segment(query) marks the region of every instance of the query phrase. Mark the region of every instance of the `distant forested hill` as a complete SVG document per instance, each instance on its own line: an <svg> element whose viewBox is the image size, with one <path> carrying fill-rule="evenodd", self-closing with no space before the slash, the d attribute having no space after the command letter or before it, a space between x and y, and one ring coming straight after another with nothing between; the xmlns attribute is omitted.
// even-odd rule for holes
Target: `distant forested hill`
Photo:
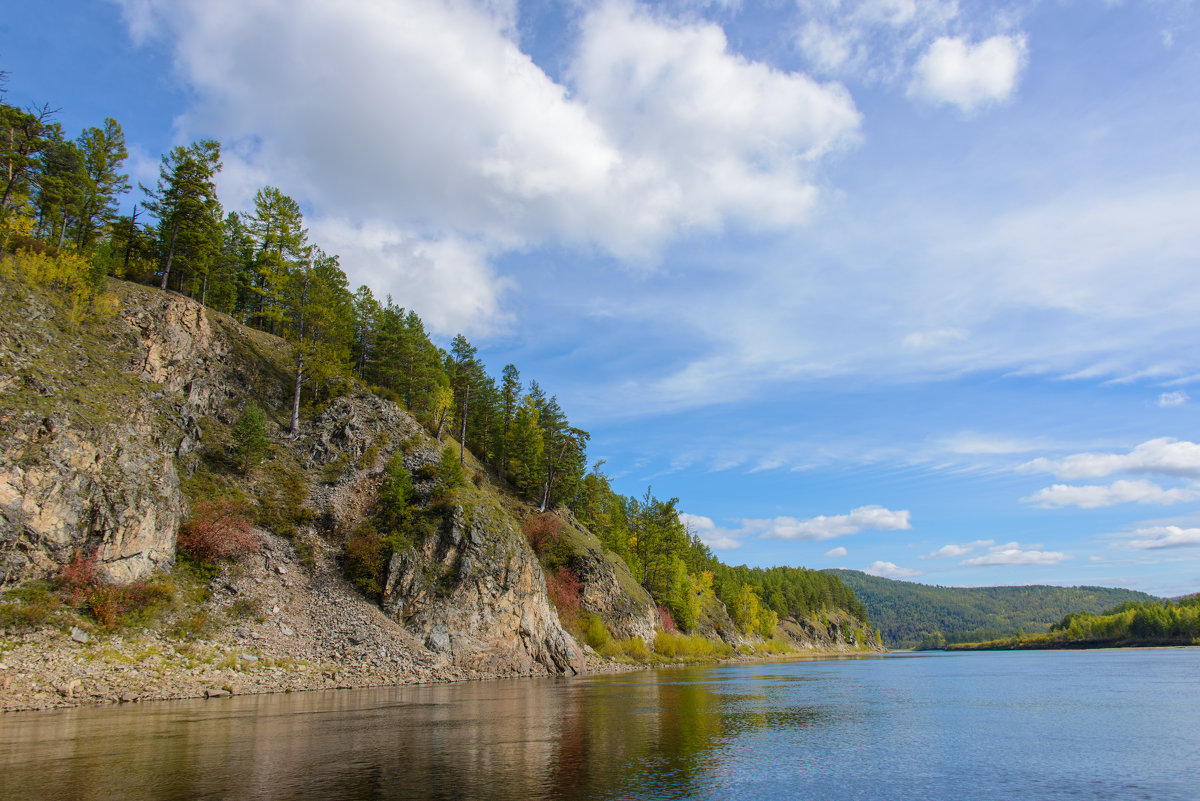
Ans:
<svg viewBox="0 0 1200 801"><path fill-rule="evenodd" d="M1096 587L1061 587L1040 585L970 588L932 586L877 577L853 570L829 570L852 589L867 611L872 625L881 631L886 645L899 648L916 647L927 635L936 640L940 633L948 643L992 640L1018 633L1044 632L1068 614L1081 612L1098 613L1127 602L1157 600L1153 596L1132 590Z"/></svg>

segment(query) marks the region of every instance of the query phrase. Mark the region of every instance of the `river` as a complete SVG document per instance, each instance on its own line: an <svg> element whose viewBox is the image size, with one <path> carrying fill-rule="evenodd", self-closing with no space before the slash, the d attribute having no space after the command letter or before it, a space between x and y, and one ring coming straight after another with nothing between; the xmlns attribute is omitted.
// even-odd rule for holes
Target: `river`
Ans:
<svg viewBox="0 0 1200 801"><path fill-rule="evenodd" d="M1200 799L1200 648L1083 651L901 654L878 658L738 664L568 679L524 680L262 696L8 714L0 716L0 799L156 799L821 799L918 799L922 801L998 799Z"/></svg>

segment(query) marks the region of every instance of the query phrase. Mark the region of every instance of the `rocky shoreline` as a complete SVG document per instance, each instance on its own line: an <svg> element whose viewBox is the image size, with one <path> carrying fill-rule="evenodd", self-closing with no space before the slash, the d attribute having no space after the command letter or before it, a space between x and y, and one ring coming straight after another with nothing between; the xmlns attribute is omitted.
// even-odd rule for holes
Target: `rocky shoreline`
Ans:
<svg viewBox="0 0 1200 801"><path fill-rule="evenodd" d="M303 566L288 540L263 532L263 549L252 561L227 566L212 582L211 595L199 610L186 610L212 622L200 636L190 636L159 626L109 633L77 627L51 627L0 636L0 711L30 710L95 704L461 681L551 674L537 662L526 672L486 672L456 666L448 654L431 651L377 607L357 593L342 576L331 551L318 552L314 569ZM638 669L587 654L586 673Z"/></svg>
<svg viewBox="0 0 1200 801"><path fill-rule="evenodd" d="M543 665L535 663L526 671L487 672L457 666L449 654L431 650L348 584L329 549L318 551L314 568L303 565L289 540L262 531L263 549L252 561L226 566L211 583L211 595L198 610L185 608L184 614L209 620L201 636L179 632L180 623L134 628L110 633L81 626L50 626L30 631L0 633L0 712L35 710L101 704L436 683L551 675ZM641 670L646 666L607 660L586 649L583 673L594 674ZM805 651L806 656L832 656L862 653L836 648Z"/></svg>

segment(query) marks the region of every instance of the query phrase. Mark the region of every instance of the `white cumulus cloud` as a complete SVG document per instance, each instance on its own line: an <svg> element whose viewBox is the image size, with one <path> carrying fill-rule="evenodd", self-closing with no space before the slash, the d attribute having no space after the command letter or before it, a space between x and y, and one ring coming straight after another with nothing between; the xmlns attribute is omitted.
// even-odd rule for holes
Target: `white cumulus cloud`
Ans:
<svg viewBox="0 0 1200 801"><path fill-rule="evenodd" d="M962 561L960 565L977 567L998 566L1019 566L1052 565L1073 558L1065 553L1022 548L1019 543L1013 542L1006 544L991 547L987 554Z"/></svg>
<svg viewBox="0 0 1200 801"><path fill-rule="evenodd" d="M652 262L671 241L693 230L718 230L731 220L762 227L786 227L805 220L817 197L808 170L822 156L855 140L860 114L845 88L747 59L731 50L719 25L680 22L622 2L608 2L581 18L579 42L561 83L548 76L515 42L511 4L446 0L244 2L240 0L119 0L134 37L160 37L172 50L176 72L197 98L177 122L180 137L213 136L225 143L225 173L219 185L226 206L245 209L258 186L268 181L304 204L313 231L336 224L386 233L364 241L341 261L351 279L370 280L379 295L392 291L400 304L419 296L419 312L442 332L486 329L501 322L504 287L482 262L528 247L563 245L595 249L632 262ZM465 302L456 296L466 272L480 285Z"/></svg>
<svg viewBox="0 0 1200 801"><path fill-rule="evenodd" d="M1142 443L1126 454L1112 453L1084 453L1071 455L1060 459L1039 458L1023 464L1020 469L1026 472L1048 472L1065 479L1094 478L1107 476L1119 472L1151 473L1189 477L1200 477L1200 444L1168 438L1159 438Z"/></svg>
<svg viewBox="0 0 1200 801"><path fill-rule="evenodd" d="M838 546L824 553L825 558L840 558L848 555L848 550L844 547Z"/></svg>
<svg viewBox="0 0 1200 801"><path fill-rule="evenodd" d="M1184 528L1173 525L1142 528L1134 532L1136 538L1131 540L1127 544L1132 548L1148 550L1183 547L1200 547L1200 528Z"/></svg>
<svg viewBox="0 0 1200 801"><path fill-rule="evenodd" d="M964 556L974 551L979 548L994 545L994 540L989 539L985 540L979 540L965 544L948 544L928 554L920 556L921 559L936 558L956 558Z"/></svg>
<svg viewBox="0 0 1200 801"><path fill-rule="evenodd" d="M900 567L894 563L885 561L875 561L862 571L875 576L894 579L902 579L913 578L922 575L923 571L907 568Z"/></svg>
<svg viewBox="0 0 1200 801"><path fill-rule="evenodd" d="M1058 484L1039 490L1032 495L1021 499L1024 503L1030 503L1046 508L1073 506L1089 509L1106 507L1124 503L1156 504L1167 505L1195 500L1200 494L1195 490L1179 488L1165 489L1155 483L1144 480L1119 480L1109 485L1072 485Z"/></svg>
<svg viewBox="0 0 1200 801"><path fill-rule="evenodd" d="M1157 401L1157 405L1163 408L1169 408L1179 406L1185 404L1191 398L1185 391L1172 391L1160 394Z"/></svg>
<svg viewBox="0 0 1200 801"><path fill-rule="evenodd" d="M855 508L849 514L828 516L823 515L803 520L792 517L779 517L771 519L743 520L746 530L759 533L762 538L795 541L820 541L857 533L868 529L888 531L911 529L910 512L906 510L893 511L877 505Z"/></svg>
<svg viewBox="0 0 1200 801"><path fill-rule="evenodd" d="M687 513L680 513L679 518L689 532L698 536L703 543L713 550L731 550L741 547L743 543L735 533L726 528L720 527L709 517Z"/></svg>
<svg viewBox="0 0 1200 801"><path fill-rule="evenodd" d="M1007 100L1013 93L1026 58L1027 47L1024 36L1010 35L997 35L973 45L961 38L941 37L934 41L916 64L914 80L910 86L910 94L932 103L956 105L966 112L986 104Z"/></svg>

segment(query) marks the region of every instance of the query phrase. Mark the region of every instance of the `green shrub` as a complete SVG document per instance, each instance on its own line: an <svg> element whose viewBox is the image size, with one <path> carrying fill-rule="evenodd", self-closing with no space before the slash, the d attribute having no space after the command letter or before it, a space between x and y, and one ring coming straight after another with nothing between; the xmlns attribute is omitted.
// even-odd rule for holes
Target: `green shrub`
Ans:
<svg viewBox="0 0 1200 801"><path fill-rule="evenodd" d="M295 535L297 527L314 519L314 513L303 506L308 493L308 485L303 475L297 471L291 471L277 460L268 464L262 479L256 483L258 506L256 513L256 524L282 536L291 537Z"/></svg>
<svg viewBox="0 0 1200 801"><path fill-rule="evenodd" d="M234 431L235 451L239 468L246 474L252 467L261 463L267 452L269 443L266 432L266 413L255 403L251 401L246 404L245 410L235 423Z"/></svg>
<svg viewBox="0 0 1200 801"><path fill-rule="evenodd" d="M597 651L601 651L609 646L612 642L612 637L603 621L598 615L588 614L581 617L583 639L586 644Z"/></svg>
<svg viewBox="0 0 1200 801"><path fill-rule="evenodd" d="M30 581L8 590L4 594L5 602L0 603L0 628L13 629L28 629L41 627L51 621L62 608L62 600L48 581Z"/></svg>
<svg viewBox="0 0 1200 801"><path fill-rule="evenodd" d="M343 570L353 586L364 595L373 599L378 599L383 591L382 581L383 577L384 548L383 539L372 525L368 523L359 527L343 544Z"/></svg>
<svg viewBox="0 0 1200 801"><path fill-rule="evenodd" d="M357 467L364 470L373 467L378 456L379 452L379 448L377 444L373 444L365 449L363 453L357 461Z"/></svg>
<svg viewBox="0 0 1200 801"><path fill-rule="evenodd" d="M139 581L123 586L101 585L93 589L88 595L87 602L92 615L101 626L110 629L144 623L157 610L171 601L174 596L169 585L160 581Z"/></svg>
<svg viewBox="0 0 1200 801"><path fill-rule="evenodd" d="M459 454L453 446L448 445L443 449L437 469L438 479L446 489L453 489L464 484L464 476Z"/></svg>

